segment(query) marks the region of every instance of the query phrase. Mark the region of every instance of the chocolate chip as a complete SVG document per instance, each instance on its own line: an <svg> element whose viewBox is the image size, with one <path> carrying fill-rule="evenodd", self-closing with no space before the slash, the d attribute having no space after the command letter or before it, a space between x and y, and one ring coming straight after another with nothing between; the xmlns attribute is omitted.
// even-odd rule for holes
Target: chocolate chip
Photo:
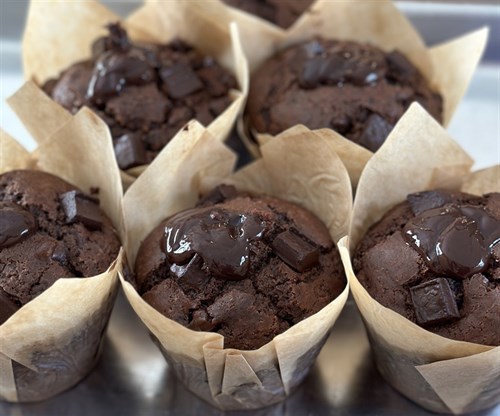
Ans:
<svg viewBox="0 0 500 416"><path fill-rule="evenodd" d="M191 94L203 88L203 84L196 74L189 65L180 63L168 68L163 68L160 72L160 77L164 85L164 91L172 98L179 99Z"/></svg>
<svg viewBox="0 0 500 416"><path fill-rule="evenodd" d="M238 193L237 189L232 185L221 184L216 187L209 193L199 200L197 206L203 206L214 205L236 197Z"/></svg>
<svg viewBox="0 0 500 416"><path fill-rule="evenodd" d="M114 150L119 167L124 170L129 168L146 164L147 162L145 150L139 135L134 133L128 133L114 140Z"/></svg>
<svg viewBox="0 0 500 416"><path fill-rule="evenodd" d="M185 291L192 289L200 291L210 277L202 270L203 261L199 255L195 254L192 258L187 264L183 265L171 264L170 271L178 278L177 282Z"/></svg>
<svg viewBox="0 0 500 416"><path fill-rule="evenodd" d="M428 210L441 207L447 203L451 202L451 197L449 193L445 191L427 191L425 192L421 192L408 195L406 199L410 204L412 211L414 215L418 215Z"/></svg>
<svg viewBox="0 0 500 416"><path fill-rule="evenodd" d="M319 261L319 249L306 241L297 235L289 231L286 231L279 234L273 241L272 246L278 256L286 263L297 271L302 272L315 266Z"/></svg>
<svg viewBox="0 0 500 416"><path fill-rule="evenodd" d="M88 230L100 230L102 226L102 213L99 207L99 200L81 193L75 190L60 195L61 204L66 216L67 223L81 222Z"/></svg>
<svg viewBox="0 0 500 416"><path fill-rule="evenodd" d="M421 325L432 325L439 324L455 320L460 319L460 314L455 299L454 294L446 278L437 278L410 288L411 297L415 312L417 321Z"/></svg>
<svg viewBox="0 0 500 416"><path fill-rule="evenodd" d="M19 308L19 307L7 294L0 286L0 326L15 313Z"/></svg>
<svg viewBox="0 0 500 416"><path fill-rule="evenodd" d="M131 45L126 32L118 22L113 24L107 24L107 28L109 32L109 42L111 47L116 50L123 52L125 52L130 49Z"/></svg>
<svg viewBox="0 0 500 416"><path fill-rule="evenodd" d="M2 203L0 206L0 249L5 248L20 243L36 231L37 227L36 220L32 214L21 206L14 203Z"/></svg>
<svg viewBox="0 0 500 416"><path fill-rule="evenodd" d="M374 152L378 150L384 142L394 127L383 118L377 114L373 112L368 118L365 124L364 129L359 138L357 142L360 145Z"/></svg>
<svg viewBox="0 0 500 416"><path fill-rule="evenodd" d="M417 71L415 67L411 63L404 55L399 52L395 50L386 55L386 60L388 64L389 68L388 76L400 82L407 82L416 75Z"/></svg>
<svg viewBox="0 0 500 416"><path fill-rule="evenodd" d="M303 45L302 50L305 52L306 58L311 58L315 56L323 54L325 52L323 47L317 40L313 40L309 42L308 42Z"/></svg>

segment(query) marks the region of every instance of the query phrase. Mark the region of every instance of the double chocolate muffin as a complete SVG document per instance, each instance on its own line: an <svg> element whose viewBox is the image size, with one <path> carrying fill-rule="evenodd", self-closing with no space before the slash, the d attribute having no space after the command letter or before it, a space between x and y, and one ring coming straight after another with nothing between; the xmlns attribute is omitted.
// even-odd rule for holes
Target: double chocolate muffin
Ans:
<svg viewBox="0 0 500 416"><path fill-rule="evenodd" d="M314 2L314 0L223 0L224 3L260 17L285 29L291 26Z"/></svg>
<svg viewBox="0 0 500 416"><path fill-rule="evenodd" d="M99 39L92 46L92 59L76 63L63 72L58 79L47 81L43 88L55 101L73 113L85 105L95 111L109 126L118 163L122 170L150 163L159 152L188 121L195 119L205 125L209 124L231 104L230 90L237 87L234 76L215 62L211 57L202 55L191 46L178 39L164 45L146 44L133 44L128 38L124 29L117 24L108 25L109 35Z"/></svg>
<svg viewBox="0 0 500 416"><path fill-rule="evenodd" d="M183 211L165 220L156 227L143 242L138 253L135 268L137 288L144 300L167 317L193 330L217 332L225 337L225 347L249 350L259 348L296 323L317 312L338 296L345 287L346 283L339 254L325 226L309 211L288 202L265 196L254 196L237 192L234 187L222 185L200 201L197 207Z"/></svg>
<svg viewBox="0 0 500 416"><path fill-rule="evenodd" d="M397 51L387 53L372 45L346 41L329 40L317 38L287 48L268 60L252 75L246 115L249 126L257 132L275 135L297 124L302 124L311 129L331 128L356 143L375 152L383 143L395 124L413 102L419 102L437 121L442 122L443 105L441 96L432 90L420 72L404 55Z"/></svg>
<svg viewBox="0 0 500 416"><path fill-rule="evenodd" d="M87 195L63 180L50 174L37 171L19 170L0 175L0 325L21 307L39 295L60 278L94 276L106 271L119 253L120 243L111 222L99 208L99 200L93 196Z"/></svg>
<svg viewBox="0 0 500 416"><path fill-rule="evenodd" d="M500 193L487 194L481 197L463 193L444 191L428 191L408 195L405 201L391 209L379 222L372 226L357 247L353 262L356 275L368 292L380 303L430 331L451 339L493 346L500 346Z"/></svg>

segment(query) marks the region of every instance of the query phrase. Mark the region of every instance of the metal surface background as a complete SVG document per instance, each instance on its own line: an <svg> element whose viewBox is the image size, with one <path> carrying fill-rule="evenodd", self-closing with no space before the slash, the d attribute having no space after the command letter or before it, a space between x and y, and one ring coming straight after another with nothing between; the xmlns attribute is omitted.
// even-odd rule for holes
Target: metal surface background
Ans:
<svg viewBox="0 0 500 416"><path fill-rule="evenodd" d="M40 403L23 405L0 403L0 416L101 415L141 416L146 415L217 415L222 414L195 397L175 379L160 353L150 340L146 330L120 293L111 319L101 359L94 371L79 385L56 398ZM246 415L425 415L430 414L404 398L383 381L373 365L365 332L353 301L349 300L309 376L300 388L287 400L279 405L254 412L241 412ZM449 129L450 133L476 160L476 168L484 167L500 162L500 4L490 1L483 5L462 5L407 2L398 2L399 6L424 34L429 45L488 24L491 30L489 45L482 64L474 78L465 99L461 104ZM22 84L20 61L20 39L27 1L0 0L0 125L29 148L33 148L33 142L3 101ZM113 8L123 14L136 7L133 3L108 1ZM477 416L500 416L500 405L487 411L479 412Z"/></svg>

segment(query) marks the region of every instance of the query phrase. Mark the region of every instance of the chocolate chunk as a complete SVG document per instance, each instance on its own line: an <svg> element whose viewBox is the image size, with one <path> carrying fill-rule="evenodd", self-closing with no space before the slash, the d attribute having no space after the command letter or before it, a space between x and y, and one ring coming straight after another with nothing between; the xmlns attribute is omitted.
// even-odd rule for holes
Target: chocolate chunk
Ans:
<svg viewBox="0 0 500 416"><path fill-rule="evenodd" d="M428 191L422 192L407 195L407 200L410 204L412 211L415 215L419 215L425 211L432 209L441 207L447 203L451 202L452 198L449 192L443 191Z"/></svg>
<svg viewBox="0 0 500 416"><path fill-rule="evenodd" d="M96 62L94 70L87 89L87 97L91 99L97 104L101 104L108 99L115 96L123 90L125 86L130 85L138 86L148 84L155 80L155 73L152 67L144 60L137 57L111 51L103 53Z"/></svg>
<svg viewBox="0 0 500 416"><path fill-rule="evenodd" d="M0 326L15 313L20 307L12 300L10 298L4 290L0 286Z"/></svg>
<svg viewBox="0 0 500 416"><path fill-rule="evenodd" d="M122 136L114 141L114 150L119 167L124 170L129 168L146 164L147 162L145 150L138 134L130 133Z"/></svg>
<svg viewBox="0 0 500 416"><path fill-rule="evenodd" d="M386 60L388 64L389 68L388 76L400 82L408 82L412 78L417 75L417 70L407 58L402 54L395 50L386 55Z"/></svg>
<svg viewBox="0 0 500 416"><path fill-rule="evenodd" d="M297 271L302 272L315 266L319 261L319 249L306 241L297 235L289 231L286 231L279 234L273 241L272 246L276 252L277 255L286 263Z"/></svg>
<svg viewBox="0 0 500 416"><path fill-rule="evenodd" d="M68 223L81 222L84 226L90 230L100 230L102 226L102 213L99 207L99 200L81 193L75 190L60 195L61 204L66 216L66 222Z"/></svg>
<svg viewBox="0 0 500 416"><path fill-rule="evenodd" d="M160 72L160 77L164 85L164 90L172 99L179 99L191 94L203 88L203 84L196 74L189 65L180 63L168 68L163 68Z"/></svg>
<svg viewBox="0 0 500 416"><path fill-rule="evenodd" d="M455 299L454 295L446 278L437 278L414 287L410 288L411 298L415 311L417 322L421 325L431 325L445 323L453 320L460 319L460 314Z"/></svg>
<svg viewBox="0 0 500 416"><path fill-rule="evenodd" d="M237 189L232 185L221 184L214 188L211 192L200 199L197 205L198 206L214 205L236 197L238 193Z"/></svg>
<svg viewBox="0 0 500 416"><path fill-rule="evenodd" d="M404 236L408 243L414 247L422 256L431 270L440 275L450 275L462 279L483 271L488 267L493 246L500 241L500 221L489 215L484 209L474 206L463 206L459 208L453 205L446 205L442 207L428 210L410 220L403 229Z"/></svg>
<svg viewBox="0 0 500 416"><path fill-rule="evenodd" d="M107 28L109 32L109 38L108 36L109 44L110 48L112 48L118 51L125 52L130 49L131 45L126 32L118 22L113 24L108 24Z"/></svg>
<svg viewBox="0 0 500 416"><path fill-rule="evenodd" d="M383 118L377 114L374 113L369 116L367 120L363 131L359 137L357 143L362 146L374 152L378 150L392 130L394 126L389 123Z"/></svg>
<svg viewBox="0 0 500 416"><path fill-rule="evenodd" d="M5 248L20 243L36 231L37 227L36 220L32 214L21 206L14 203L0 203L0 249Z"/></svg>
<svg viewBox="0 0 500 416"><path fill-rule="evenodd" d="M197 290L201 290L201 289L207 281L209 277L202 269L203 261L199 255L195 254L188 264L184 265L179 265L175 264L171 265L170 270L178 278L177 282L185 291L191 289Z"/></svg>
<svg viewBox="0 0 500 416"><path fill-rule="evenodd" d="M63 266L67 266L69 263L68 256L68 252L65 246L61 241L55 240L47 240L38 246L36 250L35 256L42 261L46 262L49 258L57 262Z"/></svg>
<svg viewBox="0 0 500 416"><path fill-rule="evenodd" d="M239 214L216 208L210 207L190 209L172 217L165 228L164 241L165 252L169 262L179 265L187 264L197 253L203 260L206 268L216 278L231 280L239 280L245 277L250 267L250 242L261 238L265 230L264 225L259 218L243 214Z"/></svg>

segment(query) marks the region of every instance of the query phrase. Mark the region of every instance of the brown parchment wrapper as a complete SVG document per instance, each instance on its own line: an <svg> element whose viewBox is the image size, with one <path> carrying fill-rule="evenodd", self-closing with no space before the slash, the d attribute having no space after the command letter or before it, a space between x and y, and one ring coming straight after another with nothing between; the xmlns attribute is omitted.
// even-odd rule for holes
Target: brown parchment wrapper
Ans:
<svg viewBox="0 0 500 416"><path fill-rule="evenodd" d="M122 250L106 271L100 275L84 278L61 278L40 295L25 305L0 326L0 399L12 402L31 402L49 398L73 386L89 373L98 360L103 335L107 325L118 287L117 273L120 269L123 255ZM1 130L0 135L0 174L15 169L35 168L57 175L88 193L91 187L98 187L101 207L111 219L119 234L123 234L122 186L109 135L109 131L102 120L85 108L77 114L69 117L69 121L59 124L54 120L48 121L57 129L32 155ZM37 108L37 102L29 102L28 107Z"/></svg>
<svg viewBox="0 0 500 416"><path fill-rule="evenodd" d="M347 233L352 203L352 192L348 175L338 156L332 151L322 136L304 129L287 131L262 148L262 158L232 175L235 155L198 123L192 121L185 130L181 131L124 195L124 207L127 235L126 248L128 257L133 265L139 245L161 220L181 210L194 206L200 195L219 183L232 183L242 190L270 195L297 203L314 212L327 226L335 242ZM294 326L257 350L249 351L225 349L223 336L216 333L193 331L163 316L143 300L130 283L121 278L125 293L133 308L147 327L176 374L189 389L205 400L222 410L253 409L270 405L284 399L304 378L327 337L348 296L348 288L337 298L317 313Z"/></svg>
<svg viewBox="0 0 500 416"><path fill-rule="evenodd" d="M224 21L235 21L239 27L243 46L251 73L278 51L290 45L318 36L328 38L370 43L388 52L395 49L403 53L423 74L431 86L441 94L444 100L443 125L448 126L455 111L466 90L483 53L488 37L488 29L484 28L433 47L428 48L415 28L390 0L364 1L342 1L318 0L289 29L284 30L251 14L227 6L219 0L192 0L204 14L220 21L221 26ZM247 131L247 137L243 140L253 155L258 154L258 146L267 141L269 136ZM342 147L346 147L356 160L362 158L369 151L350 142ZM355 171L348 160L342 159L351 176L352 183L356 186Z"/></svg>
<svg viewBox="0 0 500 416"><path fill-rule="evenodd" d="M154 43L165 43L178 36L191 44L202 53L210 55L235 75L240 89L229 91L233 103L206 128L220 140L226 140L238 116L244 106L248 89L248 71L247 62L242 50L236 25L220 27L201 14L192 12L193 4L179 0L169 0L168 2L145 4L125 20L121 19L96 0L74 1L55 0L43 2L32 0L29 7L28 16L23 39L22 56L25 79L32 81L39 86L49 79L57 77L61 72L75 62L89 58L91 54L91 44L97 38L106 34L105 26L111 22L121 21L132 40ZM122 171L122 176L125 186L129 186L145 169L146 165ZM15 99L10 103L14 111L18 113ZM39 144L45 138L34 134L35 139ZM29 115L18 114L24 122ZM59 112L66 110L54 103L59 108ZM51 126L43 122L49 131ZM36 115L44 116L37 111Z"/></svg>
<svg viewBox="0 0 500 416"><path fill-rule="evenodd" d="M425 408L436 412L458 414L476 411L492 406L500 401L500 348L453 340L431 333L375 301L359 282L353 272L348 246L352 251L370 226L381 218L388 209L406 198L406 194L436 188L462 189L468 191L477 190L481 193L500 190L499 166L473 174L468 173L473 161L422 108L414 104L400 121L386 142L367 164L358 184L349 238L343 238L339 245L351 289L365 324L378 369L389 383L406 396Z"/></svg>

